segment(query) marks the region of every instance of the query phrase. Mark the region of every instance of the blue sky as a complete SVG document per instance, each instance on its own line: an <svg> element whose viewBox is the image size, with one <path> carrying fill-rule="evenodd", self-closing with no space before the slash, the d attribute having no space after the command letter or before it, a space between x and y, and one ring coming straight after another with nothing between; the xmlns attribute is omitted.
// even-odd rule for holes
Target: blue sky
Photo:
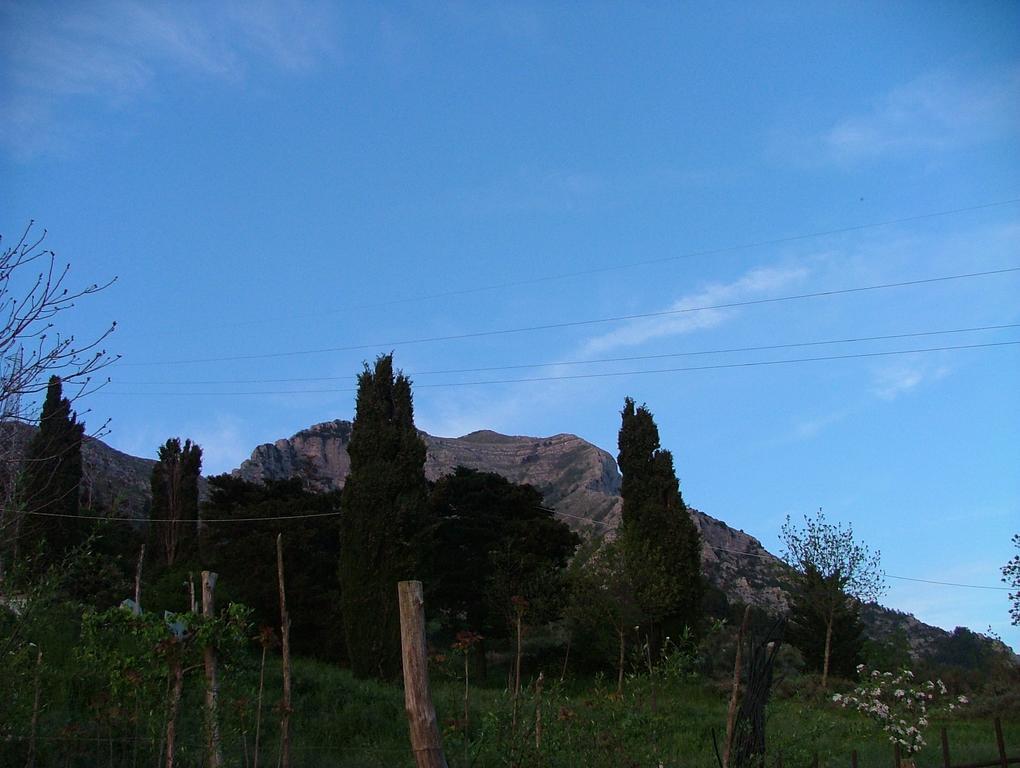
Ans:
<svg viewBox="0 0 1020 768"><path fill-rule="evenodd" d="M1020 340L1020 327L868 342L647 359L652 356L1020 323L1019 273L541 330L409 344L405 341L710 306L1020 267L1020 6L1011 3L697 4L161 4L126 2L0 4L0 232L9 239L34 218L80 284L117 276L117 284L61 317L66 330L87 337L115 318L113 382L88 402L90 425L112 417L111 445L147 457L171 434L192 437L204 446L207 472L229 471L255 447L322 420L352 417L354 377L363 361L389 349L416 381L417 424L433 434L458 435L483 427L526 436L574 432L613 452L623 399L629 395L652 408L690 504L753 534L776 552L781 521L822 508L880 551L888 574L995 586L1020 520L1020 352L1015 345L757 366L712 366ZM943 627L992 628L1020 648L1020 632L1008 625L1006 593L890 579L886 603ZM609 359L644 359L464 373L436 371ZM427 386L523 378L546 380L485 385ZM345 351L223 360L344 347ZM695 365L703 370L636 373ZM590 372L622 375L560 379Z"/></svg>

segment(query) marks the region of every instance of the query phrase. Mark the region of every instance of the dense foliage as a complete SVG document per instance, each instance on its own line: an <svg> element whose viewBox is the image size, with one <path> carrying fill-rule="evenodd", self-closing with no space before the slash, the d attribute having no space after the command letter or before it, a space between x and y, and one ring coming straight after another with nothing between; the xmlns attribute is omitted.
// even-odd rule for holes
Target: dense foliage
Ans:
<svg viewBox="0 0 1020 768"><path fill-rule="evenodd" d="M72 411L70 401L62 396L62 381L54 375L49 381L38 429L28 445L24 461L24 479L20 505L26 516L21 528L21 539L31 547L42 547L42 562L53 563L82 539L84 528L78 519L80 503L80 487L82 475L81 448L84 426Z"/></svg>
<svg viewBox="0 0 1020 768"><path fill-rule="evenodd" d="M428 486L424 473L426 449L414 425L410 380L401 373L394 375L392 355L382 355L359 375L356 410L349 447L351 468L342 493L341 544L339 571L341 608L351 669L358 675L392 679L400 672L399 622L396 583L416 576L427 547Z"/></svg>
<svg viewBox="0 0 1020 768"><path fill-rule="evenodd" d="M458 467L454 473L437 481L431 494L430 507L436 523L433 560L434 580L433 606L444 613L451 628L476 630L490 637L507 635L513 595L526 597L536 614L553 614L561 598L558 574L580 541L578 537L543 504L542 494L531 486L514 484L499 475Z"/></svg>
<svg viewBox="0 0 1020 768"><path fill-rule="evenodd" d="M844 615L850 604L875 601L885 590L879 552L871 553L867 546L855 539L852 526L828 523L821 508L814 517L805 517L803 526L794 525L788 516L781 530L783 545L782 557L791 568L792 580L790 586L791 594L795 594L802 611L821 617L824 628L824 642L822 654L822 687L826 686L830 668L833 644L842 642L837 636L837 615Z"/></svg>
<svg viewBox="0 0 1020 768"><path fill-rule="evenodd" d="M191 554L197 532L198 506L198 479L200 475L202 459L202 449L188 439L182 447L180 438L170 438L159 449L157 462L153 468L151 480L152 498L152 533L163 563L172 567L178 560Z"/></svg>
<svg viewBox="0 0 1020 768"><path fill-rule="evenodd" d="M622 412L618 463L623 476L621 492L623 503L620 537L624 551L625 566L638 603L653 632L653 637L660 635L662 627L672 627L678 632L685 626L696 632L700 629L704 586L701 570L701 538L681 496L671 453L660 446L658 429L651 413L645 406L636 407L633 399L627 398Z"/></svg>
<svg viewBox="0 0 1020 768"><path fill-rule="evenodd" d="M816 569L809 565L800 581L800 588L791 594L791 605L787 639L800 650L807 666L813 671L821 673L825 670L826 654L826 640L830 616L824 610L824 602L817 593L826 593L832 587ZM859 603L847 600L836 603L831 615L832 629L828 652L828 668L830 673L845 678L852 678L862 660L864 638Z"/></svg>
<svg viewBox="0 0 1020 768"><path fill-rule="evenodd" d="M299 479L254 484L225 474L209 478L210 498L202 507L202 518L218 521L205 524L201 538L201 556L203 567L220 573L220 600L240 602L253 610L252 619L259 626L279 625L279 601L277 583L276 538L281 532L287 579L287 601L292 627L292 646L295 653L337 661L345 659L336 574L339 551L339 524L340 492L314 493L306 490Z"/></svg>

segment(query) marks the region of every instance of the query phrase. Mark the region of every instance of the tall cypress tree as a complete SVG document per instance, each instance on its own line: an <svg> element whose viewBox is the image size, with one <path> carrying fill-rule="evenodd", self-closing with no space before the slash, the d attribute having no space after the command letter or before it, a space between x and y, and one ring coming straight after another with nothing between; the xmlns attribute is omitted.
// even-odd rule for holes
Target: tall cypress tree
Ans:
<svg viewBox="0 0 1020 768"><path fill-rule="evenodd" d="M198 483L202 462L202 449L188 438L182 447L180 438L170 438L159 449L157 462L153 468L151 479L152 499L152 530L163 563L170 567L192 551L197 531L198 505Z"/></svg>
<svg viewBox="0 0 1020 768"><path fill-rule="evenodd" d="M664 624L684 625L696 632L700 621L704 585L701 573L701 545L700 536L680 493L671 452L661 449L658 431L651 413L644 405L637 407L631 398L626 398L619 438L618 463L623 476L621 492L623 500L622 520L620 536L625 555L625 564L640 607L654 631Z"/></svg>
<svg viewBox="0 0 1020 768"><path fill-rule="evenodd" d="M27 545L32 546L41 538L45 541L44 551L46 561L52 561L79 542L82 534L81 521L76 519L79 513L82 471L81 450L84 428L71 410L70 401L62 396L62 385L60 377L54 376L50 378L37 432L31 440L26 451L22 502L23 510L29 513L22 529Z"/></svg>
<svg viewBox="0 0 1020 768"><path fill-rule="evenodd" d="M400 672L400 651L397 582L414 577L424 549L424 535L429 489L424 474L426 448L414 425L410 380L401 373L394 374L391 355L381 355L371 371L368 364L358 378L356 413L348 449L352 465L342 493L341 540L339 575L343 621L352 670L361 677L373 676L388 680Z"/></svg>

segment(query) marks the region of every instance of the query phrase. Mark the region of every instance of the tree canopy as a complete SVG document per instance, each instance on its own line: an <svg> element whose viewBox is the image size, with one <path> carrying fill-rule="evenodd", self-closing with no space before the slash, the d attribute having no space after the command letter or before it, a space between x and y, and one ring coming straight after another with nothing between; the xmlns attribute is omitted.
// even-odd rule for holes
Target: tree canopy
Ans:
<svg viewBox="0 0 1020 768"><path fill-rule="evenodd" d="M180 438L170 438L159 449L157 462L153 468L151 479L152 497L152 529L163 564L173 566L180 558L191 554L197 530L198 506L198 483L202 462L202 449L188 438L182 447Z"/></svg>
<svg viewBox="0 0 1020 768"><path fill-rule="evenodd" d="M399 625L397 582L415 577L426 548L428 488L424 473L426 448L414 425L411 381L401 373L394 374L392 355L382 355L359 375L355 417L348 449L352 465L342 493L341 540L339 575L343 621L352 670L359 676L395 677L400 671Z"/></svg>
<svg viewBox="0 0 1020 768"><path fill-rule="evenodd" d="M24 462L24 480L20 503L21 510L28 515L22 529L22 539L31 546L44 541L45 560L51 562L77 543L83 534L79 513L82 471L81 450L84 428L72 411L70 401L63 396L61 378L54 376L50 378L37 432L28 444Z"/></svg>
<svg viewBox="0 0 1020 768"><path fill-rule="evenodd" d="M626 397L619 434L618 463L623 476L621 493L623 500L622 518L620 535L629 579L643 614L654 626L667 622L684 624L696 633L700 625L704 587L701 571L701 543L700 536L681 495L671 452L660 447L659 434L651 412L645 405L636 407L633 399Z"/></svg>
<svg viewBox="0 0 1020 768"><path fill-rule="evenodd" d="M507 630L502 604L509 609L511 596L520 595L540 604L537 585L553 586L548 574L564 567L580 539L543 504L542 494L532 486L515 484L496 474L458 467L454 473L437 480L431 496L431 511L436 523L434 558L435 591L433 601L445 614L451 626L479 631L488 635L504 635Z"/></svg>
<svg viewBox="0 0 1020 768"><path fill-rule="evenodd" d="M796 596L801 611L823 617L825 629L822 671L822 687L826 687L830 663L833 638L837 631L836 618L847 610L850 604L877 600L884 590L883 576L880 565L880 552L871 553L867 546L855 540L852 527L828 523L820 508L813 518L805 516L803 528L794 525L788 516L781 530L783 545L782 557L792 570L791 590Z"/></svg>
<svg viewBox="0 0 1020 768"><path fill-rule="evenodd" d="M295 653L335 660L344 658L338 590L335 577L339 548L339 524L340 492L314 493L304 488L299 478L255 484L223 473L209 479L210 499L202 504L202 518L227 519L244 517L245 523L212 523L204 526L201 538L201 557L203 566L220 574L219 599L222 603L239 602L253 609L252 619L257 625L276 626L279 622L279 603L276 576L276 535L282 532L287 583L287 602L292 624L292 645Z"/></svg>

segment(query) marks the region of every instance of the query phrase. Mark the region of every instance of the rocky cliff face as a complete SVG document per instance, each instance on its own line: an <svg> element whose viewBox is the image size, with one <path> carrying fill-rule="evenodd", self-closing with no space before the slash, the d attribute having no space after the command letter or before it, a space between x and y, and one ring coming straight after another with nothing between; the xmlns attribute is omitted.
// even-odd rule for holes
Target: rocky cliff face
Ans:
<svg viewBox="0 0 1020 768"><path fill-rule="evenodd" d="M497 473L516 483L529 483L543 492L546 503L575 528L615 526L619 516L620 502L619 496L620 478L614 459L606 452L576 436L565 434L542 438L504 436L490 431L480 431L458 438L434 437L421 432L427 448L426 476L433 481L461 466ZM351 433L351 422L335 420L315 425L289 438L258 446L233 474L254 483L299 476L312 488L323 491L342 488L351 466L347 448Z"/></svg>

